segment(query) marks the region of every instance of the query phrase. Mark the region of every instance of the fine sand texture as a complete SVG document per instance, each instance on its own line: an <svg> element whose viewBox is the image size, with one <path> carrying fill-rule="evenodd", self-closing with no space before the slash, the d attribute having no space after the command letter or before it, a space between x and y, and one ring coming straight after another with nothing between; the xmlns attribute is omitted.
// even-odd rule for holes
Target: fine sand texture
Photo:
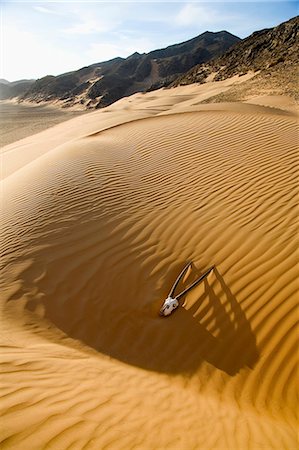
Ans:
<svg viewBox="0 0 299 450"><path fill-rule="evenodd" d="M107 108L71 120L3 148L1 248L2 256L1 344L2 350L1 448L19 450L62 449L180 449L184 450L297 449L298 372L298 147L297 116L286 98L252 99L251 103L199 104L205 94L202 86L187 86L128 97ZM216 269L183 299L180 307L168 318L159 317L158 312L174 280L187 261L194 262L178 289L178 293L214 263Z"/></svg>
<svg viewBox="0 0 299 450"><path fill-rule="evenodd" d="M41 106L25 103L19 104L14 101L0 101L0 146L4 146L53 126L59 123L84 113L81 111L72 111L50 106Z"/></svg>

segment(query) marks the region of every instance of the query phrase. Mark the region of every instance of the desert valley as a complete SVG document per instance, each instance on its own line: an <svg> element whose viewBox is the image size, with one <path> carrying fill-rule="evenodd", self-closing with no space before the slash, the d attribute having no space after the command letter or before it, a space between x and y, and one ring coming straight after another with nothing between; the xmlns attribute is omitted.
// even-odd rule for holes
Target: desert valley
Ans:
<svg viewBox="0 0 299 450"><path fill-rule="evenodd" d="M172 449L189 450L298 449L298 98L299 18L294 18L272 29L259 31L242 40L226 32L205 34L193 40L158 51L90 66L69 74L22 83L17 90L6 82L1 107L21 108L18 116L3 127L1 157L1 355L2 361L1 448L18 450L63 449ZM177 288L182 291L214 264L208 276L185 295L171 317L159 317L159 310L179 272L189 260L192 264Z"/></svg>

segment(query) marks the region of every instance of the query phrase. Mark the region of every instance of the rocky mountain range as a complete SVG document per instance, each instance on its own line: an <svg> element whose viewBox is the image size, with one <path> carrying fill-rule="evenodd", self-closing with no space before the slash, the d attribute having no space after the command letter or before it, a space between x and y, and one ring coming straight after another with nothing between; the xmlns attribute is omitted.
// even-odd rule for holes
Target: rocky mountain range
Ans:
<svg viewBox="0 0 299 450"><path fill-rule="evenodd" d="M104 107L127 95L167 86L179 76L197 64L207 61L213 57L218 56L235 44L241 39L225 31L215 32L206 32L190 40L148 53L140 54L136 52L127 58L115 58L111 60L94 64L75 71L56 76L47 76L37 80L26 89L20 97L21 100L27 100L35 102L48 101L57 101L64 106L71 106L79 104L87 108L93 108ZM0 86L1 90L6 91L6 85Z"/></svg>
<svg viewBox="0 0 299 450"><path fill-rule="evenodd" d="M299 99L298 87L299 15L273 28L255 32L243 40L225 31L215 33L207 32L185 42L143 54L135 53L127 58L115 58L111 60L94 64L75 71L56 76L49 75L37 80L23 80L11 83L6 80L0 80L0 99L16 97L21 101L26 100L36 103L45 102L54 102L63 107L80 105L81 109L99 108L107 106L123 97L138 92L143 92L163 87L172 87L209 81L222 81L235 75L242 76L251 71L254 75L250 82L231 88L228 95L215 98L211 97L208 101L231 101L244 99L245 92L269 92L269 85L274 93L283 93Z"/></svg>
<svg viewBox="0 0 299 450"><path fill-rule="evenodd" d="M197 65L174 81L170 86L185 85L195 83L204 83L207 79L215 81L225 80L235 75L243 75L251 71L256 73L259 80L271 77L273 81L278 79L280 74L283 80L293 81L293 89L298 91L298 66L299 44L299 15L288 21L281 24L276 27L255 32L251 35L238 43L222 55L212 59L206 63Z"/></svg>
<svg viewBox="0 0 299 450"><path fill-rule="evenodd" d="M22 95L34 84L35 80L20 80L12 82L10 82L4 79L0 79L0 100L12 98L17 97Z"/></svg>

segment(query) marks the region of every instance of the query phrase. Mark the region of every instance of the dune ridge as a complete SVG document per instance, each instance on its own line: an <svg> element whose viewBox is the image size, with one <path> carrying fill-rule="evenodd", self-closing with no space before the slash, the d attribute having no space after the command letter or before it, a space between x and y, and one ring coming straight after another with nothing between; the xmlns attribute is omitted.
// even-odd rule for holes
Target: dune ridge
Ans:
<svg viewBox="0 0 299 450"><path fill-rule="evenodd" d="M189 89L188 97L169 98L169 92L129 97L102 111L85 116L78 130L79 118L57 126L23 142L31 152L21 163L14 158L22 149L19 143L9 145L10 173L2 182L3 201L2 244L2 330L4 395L2 401L2 447L15 449L62 448L202 448L206 449L275 448L297 448L298 251L298 135L296 114L275 108L256 105L196 105L198 97ZM183 283L184 287L214 263L216 268L203 283L188 294L180 308L168 319L159 318L158 311L176 276L188 259L195 263ZM47 151L38 149L44 136L49 136Z"/></svg>

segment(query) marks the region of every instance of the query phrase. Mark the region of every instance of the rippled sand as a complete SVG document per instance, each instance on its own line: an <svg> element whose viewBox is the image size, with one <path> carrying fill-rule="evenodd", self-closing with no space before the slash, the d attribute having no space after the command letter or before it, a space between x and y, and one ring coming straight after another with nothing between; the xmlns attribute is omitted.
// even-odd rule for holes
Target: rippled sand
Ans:
<svg viewBox="0 0 299 450"><path fill-rule="evenodd" d="M2 263L2 324L1 329L3 372L1 379L3 386L1 432L3 449L205 449L297 449L297 424L298 268L298 123L295 113L280 108L279 99L274 103L263 98L263 105L247 104L197 105L203 94L202 87L189 87L129 97L108 108L72 120L4 148L3 156L2 207L3 215L1 237ZM189 259L195 264L182 285L187 285L214 263L216 268L203 283L189 293L178 310L168 318L158 317L158 311L179 271Z"/></svg>

